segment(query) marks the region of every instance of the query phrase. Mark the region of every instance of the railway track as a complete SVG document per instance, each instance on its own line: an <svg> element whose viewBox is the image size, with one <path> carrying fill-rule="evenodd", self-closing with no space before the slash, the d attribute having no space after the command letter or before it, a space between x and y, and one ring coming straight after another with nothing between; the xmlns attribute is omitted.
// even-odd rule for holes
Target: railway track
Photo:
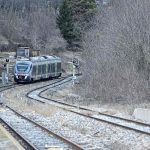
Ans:
<svg viewBox="0 0 150 150"><path fill-rule="evenodd" d="M15 87L27 85L32 85L40 83L45 83L49 80L44 80L42 81L37 81L30 83L23 83L17 84L19 83L15 83L11 82L13 83L6 85L1 85L0 88L0 93L4 91L8 90ZM53 83L49 83L43 86L41 87L46 87L52 84ZM58 80L63 79L66 77L63 77ZM39 90L41 88L40 86ZM37 89L38 89L38 88L37 87Z"/></svg>
<svg viewBox="0 0 150 150"><path fill-rule="evenodd" d="M0 92L4 91L13 87L15 85L12 83L8 85L1 85L0 88Z"/></svg>
<svg viewBox="0 0 150 150"><path fill-rule="evenodd" d="M34 148L34 144L33 146L32 143L31 143L20 134L13 126L7 123L4 119L0 118L0 124L6 128L9 132L10 133L18 140L16 141L20 141L19 142L22 146L23 148L27 150L27 149L30 150L38 150L35 146Z"/></svg>
<svg viewBox="0 0 150 150"><path fill-rule="evenodd" d="M38 84L42 84L42 86L40 86L39 89L42 87L46 87L47 87L56 83L66 78L71 76L72 75L67 75L69 76L59 78L59 79L56 80L58 81L51 80L47 80L47 79L40 81L36 81L31 83L27 83L23 84L24 83L17 84L19 83L13 83L6 85L1 85L0 88L0 104L3 104L3 100L4 92L10 89L16 89L14 88L20 86L24 86L28 85L29 86ZM49 81L51 82L47 84L47 81ZM43 82L44 83L46 84L43 86ZM36 89L38 89L37 87Z"/></svg>
<svg viewBox="0 0 150 150"><path fill-rule="evenodd" d="M72 81L72 77L68 76L65 77L61 78L56 81L53 83L47 84L49 85L44 85L43 87L39 87L32 90L28 92L27 91L26 97L30 98L31 99L36 100L34 99L36 98L32 98L38 94L36 94L37 92L40 93L49 89L50 88L58 87L59 86L65 83ZM46 103L45 102L39 99L36 99L38 101L42 103Z"/></svg>
<svg viewBox="0 0 150 150"><path fill-rule="evenodd" d="M58 135L51 131L43 127L37 123L35 123L35 122L27 118L24 119L26 119L33 123L34 122L35 125L40 127L43 130L49 133L50 134L52 134L61 140L65 142L63 143L68 143L68 145L72 145L68 147L70 148L67 148L67 146L62 148L65 149L69 149L67 150L76 149L80 149L78 150L82 149L81 147L65 138L59 135ZM68 77L63 77L65 78L58 79L58 81L54 81L54 83L52 83L44 85L44 87L45 87L58 83ZM14 88L14 85L9 85L11 86L6 86L4 90L3 88L0 92L6 91L7 90L11 88ZM10 108L8 109L10 109L16 113L18 115L22 115L20 114L14 110ZM28 144L29 145L28 143L31 143L27 140L26 139L27 143L26 141L27 144L23 144L26 145ZM44 149L44 146L43 148L41 147L42 148L39 147L38 149ZM19 86L23 86L25 84L23 84L19 85ZM49 145L50 144L47 144L45 145L49 147ZM27 149L34 149L32 148L24 148ZM17 125L17 127L20 126L22 125ZM37 147L33 145L32 147L36 147L35 148ZM11 115L13 114L9 115L7 116L13 116ZM6 125L6 123L4 120L3 123L4 121ZM56 145L57 149L59 146L57 147ZM52 146L51 146L50 147L54 147ZM17 85L18 87L18 83ZM7 126L9 126L8 124ZM52 145L51 143L50 145ZM57 145L59 145L58 143ZM15 129L14 130L15 132ZM32 146L32 143L31 144Z"/></svg>
<svg viewBox="0 0 150 150"><path fill-rule="evenodd" d="M42 93L47 90L49 89L53 89L52 90L56 88L59 89L59 85L60 86L71 81L73 79L70 77L63 77L65 78L58 79L53 82L43 86L36 88L33 90L27 93L27 96L33 100L35 100L46 104L46 103L54 105L63 109L67 111L84 117L89 118L92 120L96 120L101 123L104 122L110 125L110 124L114 126L115 127L120 127L126 129L125 131L129 132L129 130L132 130L139 134L140 133L144 134L144 136L146 135L150 136L149 129L148 125L141 122L136 122L136 124L134 120L131 120L110 115L101 113L97 111L91 110L89 108L82 106L73 105L69 103L64 102L60 100L56 100L47 98L44 96L42 96ZM81 146L85 149L91 149L88 147L88 140L86 141L83 140L81 143L83 144L80 144L80 142L82 140L82 136L78 143L77 141L71 138L70 139L72 140L79 144L77 145L83 145ZM65 135L63 136L66 137L65 134L63 134L60 131L60 135ZM94 133L93 136L97 134L97 132ZM95 150L98 150L95 148L91 147ZM39 121L39 123L44 123ZM35 121L38 122L38 120ZM126 120L126 122L123 121ZM85 146L86 144L87 146ZM104 125L105 127L105 124Z"/></svg>
<svg viewBox="0 0 150 150"><path fill-rule="evenodd" d="M10 128L12 128L9 130L13 130L18 137L26 144L23 144L24 148L28 150L43 150L47 148L61 148L65 150L83 150L83 148L66 138L57 134L50 130L44 127L38 123L22 115L13 109L7 106L7 107L4 113L1 114L1 122L2 122Z"/></svg>
<svg viewBox="0 0 150 150"><path fill-rule="evenodd" d="M45 103L53 104L68 111L81 115L92 119L110 124L116 126L129 130L132 130L136 132L148 135L150 135L150 125L146 123L141 122L134 120L132 120L115 116L107 114L92 110L92 109L82 106L73 105L62 101L60 100L56 100L50 99L44 96L42 96L42 93L51 88L54 88L70 81L71 81L70 79L66 80L64 79L52 85L43 87L36 89L33 90L28 93L27 92L27 97L31 98L40 102Z"/></svg>

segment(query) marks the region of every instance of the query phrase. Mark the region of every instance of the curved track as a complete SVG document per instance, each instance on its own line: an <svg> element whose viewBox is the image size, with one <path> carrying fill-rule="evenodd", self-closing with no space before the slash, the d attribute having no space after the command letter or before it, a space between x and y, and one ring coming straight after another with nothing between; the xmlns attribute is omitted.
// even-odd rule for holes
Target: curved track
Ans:
<svg viewBox="0 0 150 150"><path fill-rule="evenodd" d="M69 76L70 77L66 77L58 79L52 83L36 88L33 90L29 92L25 95L33 100L43 103L46 103L54 105L63 109L77 114L86 117L102 122L103 122L116 126L129 130L132 130L143 134L150 135L150 125L140 122L119 117L113 116L107 114L101 113L97 111L92 110L89 108L82 106L73 105L69 103L64 102L60 100L55 100L47 98L43 96L42 95L43 92L49 89L53 89L58 86L60 86L65 83L69 82L73 79Z"/></svg>
<svg viewBox="0 0 150 150"><path fill-rule="evenodd" d="M115 116L107 114L92 110L89 108L83 106L79 106L73 105L65 102L59 101L61 100L56 100L50 99L41 95L42 93L51 88L56 88L54 87L59 86L65 83L70 81L71 79L67 81L63 79L59 81L54 84L51 84L51 86L46 86L36 89L33 90L28 93L27 92L27 97L31 98L32 99L36 100L43 103L47 103L52 102L59 107L60 107L66 110L83 116L100 121L107 123L124 128L126 129L135 131L143 134L150 135L150 125L145 123L134 120L132 120ZM33 95L30 93L34 93ZM34 95L37 94L37 96Z"/></svg>
<svg viewBox="0 0 150 150"><path fill-rule="evenodd" d="M62 136L56 134L52 131L51 131L48 129L37 123L32 120L27 118L28 117L23 116L19 113L8 106L5 107L9 108L12 111L17 115L30 122L34 124L34 126L36 126L42 129L43 131L49 133L47 134L51 134L51 136L53 136L61 141L60 143L61 143L60 145L62 145L62 140L65 144L66 146L67 144L69 148L67 148L67 146L62 149L77 150L75 149L79 150L83 150L83 148L78 145L77 144ZM2 121L4 125L4 123L10 128L12 129L9 129L14 131L12 132L17 132L14 134L17 134L19 136L20 140L21 138L24 139L25 142L22 142L26 144L23 144L27 146L25 146L26 148L24 149L40 149L42 148L37 148L35 144L35 146L27 140L22 136L20 135L22 134L17 133L18 132L14 129L13 128L11 125L7 124L8 123L7 122L1 119L1 123ZM45 87L58 83L68 77L63 77L65 78L58 79L58 81L56 81L53 83L48 84L43 87ZM9 85L11 86L6 86L5 88L0 91L1 92L2 92L14 87L14 85ZM59 144L58 142L57 145L59 145ZM23 84L20 85L23 86ZM41 88L36 88L39 89ZM43 147L42 149L44 149ZM17 85L18 87L18 84Z"/></svg>

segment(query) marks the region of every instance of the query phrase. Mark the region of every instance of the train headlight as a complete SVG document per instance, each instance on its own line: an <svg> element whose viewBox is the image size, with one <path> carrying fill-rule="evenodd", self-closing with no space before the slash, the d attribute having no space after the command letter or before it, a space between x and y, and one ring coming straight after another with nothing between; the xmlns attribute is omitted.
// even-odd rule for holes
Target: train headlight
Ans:
<svg viewBox="0 0 150 150"><path fill-rule="evenodd" d="M18 80L18 75L16 74L15 75L15 76Z"/></svg>

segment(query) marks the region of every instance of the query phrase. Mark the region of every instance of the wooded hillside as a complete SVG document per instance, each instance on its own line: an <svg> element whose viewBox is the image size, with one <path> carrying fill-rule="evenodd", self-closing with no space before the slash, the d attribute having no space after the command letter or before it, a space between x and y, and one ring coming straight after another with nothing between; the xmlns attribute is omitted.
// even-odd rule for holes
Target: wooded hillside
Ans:
<svg viewBox="0 0 150 150"><path fill-rule="evenodd" d="M59 30L56 26L56 18L58 11L58 9L61 4L61 0L54 0L49 1L49 0L14 0L8 1L10 0L0 0L0 49L3 50L10 50L18 44L32 47L33 49L47 50L55 48L63 47L65 46L65 42L61 36Z"/></svg>
<svg viewBox="0 0 150 150"><path fill-rule="evenodd" d="M149 26L150 22L150 10L149 8L150 4L150 0L113 0L110 5L99 10L93 23L95 24L91 30L87 31L84 40L84 51L83 56L85 63L83 67L84 73L83 72L84 77L81 82L84 90L81 94L85 93L84 94L85 97L93 97L98 100L102 102L118 102L131 104L136 103L148 101L150 100L150 47L150 30Z"/></svg>
<svg viewBox="0 0 150 150"><path fill-rule="evenodd" d="M84 34L85 30L88 26L91 19L95 12L96 4L95 0L75 0L77 1L71 0L34 0L0 0L0 50L10 50L17 45L23 45L33 47L31 48L47 51L54 49L62 49L66 46L67 42L69 46L75 43L81 46L82 36ZM67 21L70 13L70 23Z"/></svg>

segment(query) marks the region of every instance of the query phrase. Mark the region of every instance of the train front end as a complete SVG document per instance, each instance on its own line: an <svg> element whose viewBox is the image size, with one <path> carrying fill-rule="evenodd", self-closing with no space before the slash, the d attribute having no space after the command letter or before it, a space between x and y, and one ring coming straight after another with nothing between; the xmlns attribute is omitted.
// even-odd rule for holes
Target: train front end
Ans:
<svg viewBox="0 0 150 150"><path fill-rule="evenodd" d="M14 67L14 81L18 83L29 82L31 81L31 76L32 62L28 61L23 61L19 60L21 61L17 61Z"/></svg>

